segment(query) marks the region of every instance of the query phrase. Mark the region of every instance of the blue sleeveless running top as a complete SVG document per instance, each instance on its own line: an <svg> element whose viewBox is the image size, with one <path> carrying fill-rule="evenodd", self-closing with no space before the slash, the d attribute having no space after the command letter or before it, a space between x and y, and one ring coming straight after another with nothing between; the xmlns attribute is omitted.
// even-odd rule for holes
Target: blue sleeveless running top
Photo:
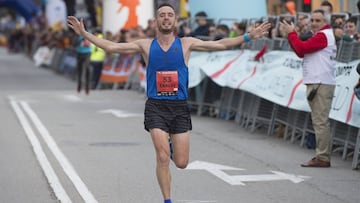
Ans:
<svg viewBox="0 0 360 203"><path fill-rule="evenodd" d="M146 77L147 79L147 98L166 100L186 100L188 96L187 92L188 82L188 68L185 63L180 39L176 37L174 41L169 50L165 52L160 46L156 37L152 42L150 48L148 62Z"/></svg>

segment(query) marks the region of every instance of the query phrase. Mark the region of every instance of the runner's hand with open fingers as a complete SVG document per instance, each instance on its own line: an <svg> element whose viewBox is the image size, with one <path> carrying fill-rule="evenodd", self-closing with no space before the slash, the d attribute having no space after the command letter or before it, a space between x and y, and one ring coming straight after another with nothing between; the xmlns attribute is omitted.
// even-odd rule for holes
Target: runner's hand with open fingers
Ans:
<svg viewBox="0 0 360 203"><path fill-rule="evenodd" d="M264 22L258 26L250 32L248 34L251 39L254 39L262 37L267 35L268 34L271 27L271 23L267 22Z"/></svg>
<svg viewBox="0 0 360 203"><path fill-rule="evenodd" d="M83 20L82 18L80 21L74 16L68 16L67 19L68 26L74 30L78 35L82 35L86 32Z"/></svg>

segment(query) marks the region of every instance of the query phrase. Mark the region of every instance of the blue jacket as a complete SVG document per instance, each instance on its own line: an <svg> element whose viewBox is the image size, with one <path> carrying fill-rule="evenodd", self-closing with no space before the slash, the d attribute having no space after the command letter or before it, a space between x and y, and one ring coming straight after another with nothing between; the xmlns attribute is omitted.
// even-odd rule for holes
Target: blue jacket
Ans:
<svg viewBox="0 0 360 203"><path fill-rule="evenodd" d="M77 39L77 45L76 49L77 53L88 54L92 53L91 52L91 45L90 41L89 41L82 36L79 36Z"/></svg>

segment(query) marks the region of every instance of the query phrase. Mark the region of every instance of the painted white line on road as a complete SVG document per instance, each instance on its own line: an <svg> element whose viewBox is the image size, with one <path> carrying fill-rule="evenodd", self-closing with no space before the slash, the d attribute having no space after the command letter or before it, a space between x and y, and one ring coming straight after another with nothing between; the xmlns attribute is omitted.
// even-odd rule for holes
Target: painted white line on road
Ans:
<svg viewBox="0 0 360 203"><path fill-rule="evenodd" d="M38 130L48 147L54 155L63 169L65 173L69 178L70 179L81 196L86 203L96 203L98 202L81 179L71 164L66 157L62 152L52 137L49 132L40 120L38 116L36 114L25 101L20 101L20 103L23 108L30 118Z"/></svg>
<svg viewBox="0 0 360 203"><path fill-rule="evenodd" d="M81 97L80 97L76 95L68 94L69 95L64 95L63 98L68 101L73 102L81 102L82 101Z"/></svg>
<svg viewBox="0 0 360 203"><path fill-rule="evenodd" d="M105 113L103 114L107 113L112 114L116 117L120 118L137 117L142 117L143 115L144 114L139 114L127 112L122 110L116 109L106 109L104 110L98 111L98 113Z"/></svg>
<svg viewBox="0 0 360 203"><path fill-rule="evenodd" d="M26 135L32 146L36 157L50 185L59 201L63 203L70 203L72 202L64 189L61 184L55 172L47 158L43 150L39 141L31 127L31 126L28 120L23 112L19 106L15 101L13 98L9 97L10 101L10 103L18 119L24 130Z"/></svg>
<svg viewBox="0 0 360 203"><path fill-rule="evenodd" d="M300 183L311 177L289 174L277 171L272 171L271 170L272 174L268 174L246 175L229 175L222 170L244 170L244 169L227 166L208 162L200 161L194 161L187 166L186 170L205 170L229 184L232 185L245 185L244 181L245 182L271 181L288 180L294 183Z"/></svg>
<svg viewBox="0 0 360 203"><path fill-rule="evenodd" d="M224 172L223 170L244 170L244 169L232 167L224 165L218 164L202 161L195 161L191 163L186 167L186 170L205 170L217 177L221 179L227 183L231 185L238 185L236 184L244 185L242 182L236 183L232 177Z"/></svg>

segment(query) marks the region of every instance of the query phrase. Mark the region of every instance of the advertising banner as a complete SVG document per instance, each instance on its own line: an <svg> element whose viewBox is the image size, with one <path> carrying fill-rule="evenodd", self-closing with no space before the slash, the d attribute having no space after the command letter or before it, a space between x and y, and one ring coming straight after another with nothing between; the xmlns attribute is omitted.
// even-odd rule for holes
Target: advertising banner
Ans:
<svg viewBox="0 0 360 203"><path fill-rule="evenodd" d="M67 13L66 6L63 0L49 0L47 4L46 5L46 17L48 21L50 27L54 30L60 30L66 26Z"/></svg>
<svg viewBox="0 0 360 203"><path fill-rule="evenodd" d="M122 29L134 28L140 25L144 28L147 26L147 21L154 17L154 5L153 1L145 0L107 0L103 2L103 31L110 31L113 33L115 33Z"/></svg>
<svg viewBox="0 0 360 203"><path fill-rule="evenodd" d="M231 88L244 90L280 105L288 107L292 109L304 111L310 111L306 98L306 88L302 81L302 59L298 58L292 51L271 51L265 54L259 61L255 61L254 58L258 51L244 50L229 50L231 51L211 52L195 52L191 55L189 63L190 75L190 79L189 86L193 87L200 83L204 76L201 72L209 77L220 86L226 86ZM337 63L337 73L335 93L330 114L330 118L346 123L353 126L360 127L360 101L354 95L353 89L359 78L359 76L356 71L356 67L360 60L347 63Z"/></svg>
<svg viewBox="0 0 360 203"><path fill-rule="evenodd" d="M112 54L104 60L104 63L100 79L100 81L107 83L126 83L131 75L135 72L140 75L139 76L140 80L144 80L145 78L144 74L143 67L140 62L141 57L140 55L120 54Z"/></svg>

